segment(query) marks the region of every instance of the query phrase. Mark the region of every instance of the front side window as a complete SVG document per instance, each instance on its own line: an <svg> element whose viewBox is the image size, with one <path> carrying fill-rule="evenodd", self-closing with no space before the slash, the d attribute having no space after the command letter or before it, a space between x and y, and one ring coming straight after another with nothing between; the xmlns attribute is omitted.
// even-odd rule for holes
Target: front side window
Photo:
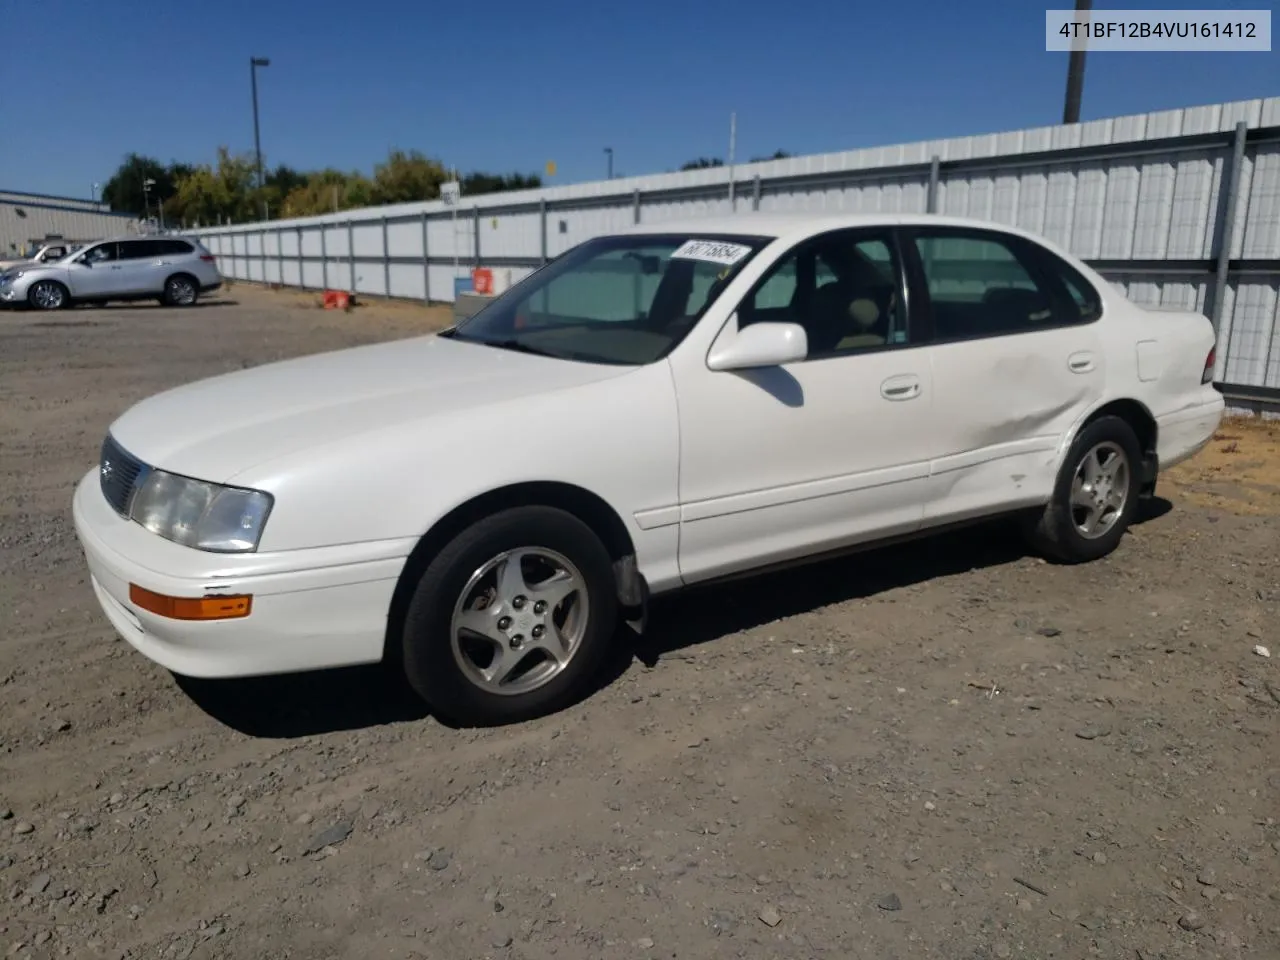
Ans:
<svg viewBox="0 0 1280 960"><path fill-rule="evenodd" d="M840 232L807 242L782 257L738 308L739 327L760 322L791 322L804 326L808 341L808 359L817 359L908 342L907 316L901 292L901 275L893 247L887 236Z"/></svg>
<svg viewBox="0 0 1280 960"><path fill-rule="evenodd" d="M927 284L936 339L949 340L1030 332L1058 325L1061 315L1046 284L1038 275L1035 265L1016 242L995 236L952 231L937 234L924 229L915 234L914 241Z"/></svg>
<svg viewBox="0 0 1280 960"><path fill-rule="evenodd" d="M109 261L116 259L116 250L117 244L113 243L105 243L90 248L83 254L81 259L89 263L97 263Z"/></svg>
<svg viewBox="0 0 1280 960"><path fill-rule="evenodd" d="M729 282L769 240L757 237L666 234L604 237L582 243L526 279L445 336L454 339L593 363L637 365L653 362L675 348Z"/></svg>

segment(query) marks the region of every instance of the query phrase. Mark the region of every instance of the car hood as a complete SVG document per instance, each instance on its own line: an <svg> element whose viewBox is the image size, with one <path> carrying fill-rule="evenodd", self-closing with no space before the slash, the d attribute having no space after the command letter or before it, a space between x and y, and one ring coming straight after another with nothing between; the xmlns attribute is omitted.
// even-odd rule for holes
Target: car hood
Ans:
<svg viewBox="0 0 1280 960"><path fill-rule="evenodd" d="M111 426L111 434L125 450L147 463L169 471L214 482L225 482L259 463L397 424L417 424L534 394L566 389L625 374L632 368L547 358L433 335L349 349L268 364L202 380L155 395L130 408Z"/></svg>

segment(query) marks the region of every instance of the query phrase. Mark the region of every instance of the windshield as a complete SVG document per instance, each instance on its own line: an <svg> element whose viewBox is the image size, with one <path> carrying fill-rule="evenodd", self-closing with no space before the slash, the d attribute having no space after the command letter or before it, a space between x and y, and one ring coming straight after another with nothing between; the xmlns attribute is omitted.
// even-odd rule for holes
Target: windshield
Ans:
<svg viewBox="0 0 1280 960"><path fill-rule="evenodd" d="M444 335L451 338L586 362L632 365L648 364L667 354L684 338L707 308L754 255L769 242L769 238L696 234L610 236L589 240L562 255Z"/></svg>

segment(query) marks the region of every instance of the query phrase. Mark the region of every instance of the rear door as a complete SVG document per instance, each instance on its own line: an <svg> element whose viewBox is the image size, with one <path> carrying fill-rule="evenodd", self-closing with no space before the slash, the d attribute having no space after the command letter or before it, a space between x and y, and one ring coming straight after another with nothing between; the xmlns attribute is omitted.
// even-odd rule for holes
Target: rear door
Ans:
<svg viewBox="0 0 1280 960"><path fill-rule="evenodd" d="M1082 416L1101 399L1105 386L1105 358L1096 322L1102 302L1076 270L1035 242L997 229L904 225L902 246L915 279L914 300L928 311L937 444L931 464L925 524L958 520L1043 502L1053 490L1058 447Z"/></svg>
<svg viewBox="0 0 1280 960"><path fill-rule="evenodd" d="M162 292L165 276L160 251L162 241L149 239L120 241L120 269L118 273L118 285L115 292L127 296Z"/></svg>

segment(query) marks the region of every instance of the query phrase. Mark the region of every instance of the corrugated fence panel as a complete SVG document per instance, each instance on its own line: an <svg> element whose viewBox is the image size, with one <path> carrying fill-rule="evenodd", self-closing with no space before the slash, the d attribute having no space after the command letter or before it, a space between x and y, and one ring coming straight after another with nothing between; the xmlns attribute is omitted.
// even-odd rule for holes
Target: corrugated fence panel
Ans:
<svg viewBox="0 0 1280 960"><path fill-rule="evenodd" d="M1280 145L1272 144L1259 147L1252 165L1252 174L1247 195L1248 216L1237 219L1241 227L1242 244L1239 256L1248 259L1267 259L1280 258Z"/></svg>
<svg viewBox="0 0 1280 960"><path fill-rule="evenodd" d="M387 231L387 241L390 253L395 257L403 257L410 256L418 258L422 257L422 229L420 221L402 221L388 224ZM419 286L421 286L421 270L419 270L420 279Z"/></svg>
<svg viewBox="0 0 1280 960"><path fill-rule="evenodd" d="M374 223L364 222L356 222L352 230L352 239L354 246L354 253L357 260L369 258L381 258L384 252L383 247L383 240L382 223L379 221Z"/></svg>
<svg viewBox="0 0 1280 960"><path fill-rule="evenodd" d="M1248 283L1232 286L1228 295L1235 294L1229 345L1227 352L1228 361L1224 379L1233 383L1266 385L1269 348L1273 348L1275 336L1275 320L1277 309L1277 284Z"/></svg>
<svg viewBox="0 0 1280 960"><path fill-rule="evenodd" d="M395 297L421 300L424 295L424 277L422 267L416 264L391 263L389 267L390 277L390 295Z"/></svg>
<svg viewBox="0 0 1280 960"><path fill-rule="evenodd" d="M324 247L327 257L335 259L345 259L350 255L349 232L347 225L343 224L335 224L324 226Z"/></svg>

